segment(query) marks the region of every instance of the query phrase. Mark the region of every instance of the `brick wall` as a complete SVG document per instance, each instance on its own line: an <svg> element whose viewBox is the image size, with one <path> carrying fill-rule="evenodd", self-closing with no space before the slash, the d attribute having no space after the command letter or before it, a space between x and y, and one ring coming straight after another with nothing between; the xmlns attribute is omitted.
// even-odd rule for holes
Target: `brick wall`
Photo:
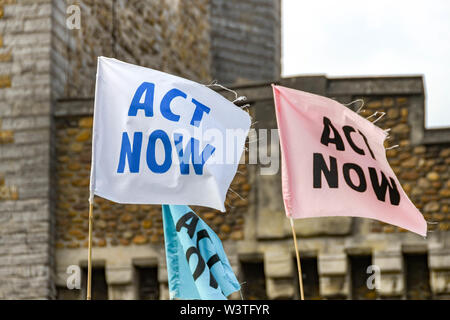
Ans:
<svg viewBox="0 0 450 320"><path fill-rule="evenodd" d="M0 299L43 299L53 297L55 292L51 282L53 275L53 261L51 252L54 246L51 235L52 226L51 222L49 194L50 190L50 153L49 146L51 125L50 78L50 55L51 1L7 0L0 2L0 175Z"/></svg>

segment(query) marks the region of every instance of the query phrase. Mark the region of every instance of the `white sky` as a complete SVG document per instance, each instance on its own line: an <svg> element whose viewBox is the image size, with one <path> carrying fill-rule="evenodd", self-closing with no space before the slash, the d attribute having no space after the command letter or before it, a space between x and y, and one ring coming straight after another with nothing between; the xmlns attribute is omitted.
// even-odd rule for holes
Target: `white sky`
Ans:
<svg viewBox="0 0 450 320"><path fill-rule="evenodd" d="M374 1L350 0L282 0L282 76L309 74L325 74L329 76L394 75L424 75L426 91L426 127L450 127L450 0L378 0Z"/></svg>

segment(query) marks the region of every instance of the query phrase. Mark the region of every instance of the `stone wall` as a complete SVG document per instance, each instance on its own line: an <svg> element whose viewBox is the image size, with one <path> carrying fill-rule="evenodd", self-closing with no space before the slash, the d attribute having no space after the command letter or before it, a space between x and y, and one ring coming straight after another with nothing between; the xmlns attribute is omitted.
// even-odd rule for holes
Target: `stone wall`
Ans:
<svg viewBox="0 0 450 320"><path fill-rule="evenodd" d="M92 116L80 117L58 117L56 121L56 153L57 163L56 167L57 187L56 217L57 225L57 248L72 248L87 247L89 182L90 176ZM116 204L96 196L94 208L94 224L93 243L94 247L107 247L153 244L163 245L163 236L161 206ZM210 225L222 240L241 240L243 236L244 217L248 206L247 197L251 188L247 180L247 170L245 165L241 165L238 172L230 188L237 193L228 192L226 203L227 214L215 210L202 207L192 207ZM93 104L92 100L86 103Z"/></svg>
<svg viewBox="0 0 450 320"><path fill-rule="evenodd" d="M64 250L83 250L85 245L85 190L88 168L90 129L88 125L91 113L60 112L56 99L70 99L78 101L89 101L93 95L97 59L99 55L111 56L129 62L183 76L201 82L210 82L214 63L210 53L224 51L225 46L211 50L211 41L222 33L211 33L211 21L223 22L219 13L211 14L211 0L178 1L70 0L0 0L0 239L0 298L54 298L54 247ZM267 79L279 76L279 4L266 2L261 6L251 3L258 13L254 19L240 22L237 34L232 23L220 26L221 30L230 35L251 35L249 46L239 51L239 60L251 58L259 60L258 65L245 70L245 64L227 71L227 78ZM161 224L158 208L152 207L114 206L106 201L98 200L96 207L98 227L95 236L96 248L161 246ZM251 190L246 169L242 167L232 187L243 199L230 191L227 202L230 214L224 215L214 211L196 208L203 218L214 226L215 230L223 240L231 243L244 237L244 221L249 202L246 197ZM81 29L69 30L66 26L67 8L72 3L81 8ZM235 6L226 10L228 20L244 7ZM230 53L234 47L223 38ZM231 66L222 64L222 71ZM75 259L75 264L85 258ZM59 222L55 230L55 218Z"/></svg>
<svg viewBox="0 0 450 320"><path fill-rule="evenodd" d="M53 274L53 250L51 206L48 195L50 191L50 148L51 112L50 60L51 1L11 0L2 0L0 4L0 162L0 299L43 299L55 297L55 290L52 284Z"/></svg>
<svg viewBox="0 0 450 320"><path fill-rule="evenodd" d="M211 0L211 43L212 65L212 77L225 84L240 83L251 80L255 81L262 80L269 81L279 79L281 71L281 21L280 0L249 0L245 1L235 0Z"/></svg>
<svg viewBox="0 0 450 320"><path fill-rule="evenodd" d="M334 98L343 103L347 103L362 97L366 103L364 117L376 111L386 111L386 116L376 124L383 128L391 128L391 138L386 142L386 147L398 144L398 148L387 151L388 159L405 190L430 224L427 239L401 229L371 219L336 217L296 220L295 228L302 257L317 260L319 278L318 282L320 297L326 299L341 298L357 298L361 288L355 288L367 274L355 275L356 270L363 270L362 266L349 267L353 261L370 261L381 268L381 286L379 290L366 291L358 296L369 298L404 298L415 296L414 289L409 287L405 278L407 271L405 256L410 255L425 255L428 275L424 271L423 265L413 273L409 272L407 280L419 287L429 288L430 292L423 295L444 299L450 295L449 276L450 266L448 240L450 236L448 229L448 194L450 129L424 130L424 97L423 80L419 77L388 77L331 79L321 76L280 79L281 85ZM290 226L285 216L281 190L281 175L264 176L260 174L261 165L248 168L252 188L249 196L250 204L246 219L244 240L238 243L236 255L240 261L251 259L264 265L267 296L271 299L296 297L294 253ZM235 86L240 93L247 95L252 106L256 128L276 128L272 91L269 84Z"/></svg>
<svg viewBox="0 0 450 320"><path fill-rule="evenodd" d="M386 96L382 97L361 97L366 103L366 107L362 115L366 117L376 111L385 112L386 116L376 123L383 128L391 128L390 134L391 138L386 141L385 146L390 147L397 145L400 147L386 151L389 163L400 181L404 190L418 209L423 213L426 220L435 223L429 224L428 228L432 233L436 230L445 231L449 230L450 222L450 140L439 144L412 144L410 137L412 127L408 120L410 108L414 107L409 97L395 96ZM374 222L372 226L372 232L407 232L400 228L378 222Z"/></svg>
<svg viewBox="0 0 450 320"><path fill-rule="evenodd" d="M162 1L150 0L107 0L103 1L85 0L54 1L53 52L53 61L57 66L52 76L57 80L54 85L60 97L93 97L97 57L102 55L116 58L128 62L174 74L205 83L213 78L227 84L252 80L271 80L280 78L281 63L281 25L280 0L248 1L198 0L166 0ZM65 26L65 8L71 4L79 5L81 12L81 30L68 30Z"/></svg>
<svg viewBox="0 0 450 320"><path fill-rule="evenodd" d="M173 73L203 82L215 78L224 83L266 79L270 81L279 77L279 1L166 0L162 1L86 0L73 1L47 0L0 0L0 298L55 298L54 284L64 289L67 265L86 265L87 204L88 194L93 95L97 55L104 55ZM404 230L369 219L347 218L307 219L295 222L301 256L317 262L319 295L323 298L352 298L352 278L349 257L363 255L381 268L381 288L375 293L363 294L369 297L395 298L406 297L405 255L426 255L417 268L429 274L429 279L410 279L417 287L430 288L432 298L450 297L449 196L450 129L424 130L424 91L422 77L341 78L336 80L320 76L282 79L279 84L335 98L344 103L360 98L365 100L368 112L383 111L388 114L378 125L393 128L387 146L399 144L399 148L388 151L389 160L405 190L430 223L431 233L424 239ZM271 299L296 297L294 254L290 228L284 213L279 175L268 176L260 175L261 166L241 166L231 188L241 196L229 191L226 214L203 208L194 208L222 239L230 261L241 282L246 281L239 262L256 263L246 269L259 271L248 287L265 282L266 296ZM157 266L160 298L168 298L167 277L162 240L160 208L156 206L119 205L96 197L94 228L94 265L104 267L110 299L136 299L134 266ZM248 96L256 128L276 129L272 90L269 82L236 86L239 93ZM80 4L82 26L80 30L68 30L65 26L67 4ZM56 278L53 272L56 259Z"/></svg>
<svg viewBox="0 0 450 320"><path fill-rule="evenodd" d="M171 73L204 83L211 80L212 68L221 61L212 61L211 55L214 51L211 46L215 39L223 34L211 31L210 24L223 18L219 15L210 13L211 1L204 0L186 1L169 0L163 1L128 1L112 0L99 2L84 0L55 3L52 51L53 60L54 98L61 98L56 108L55 153L56 218L57 278L56 282L59 287L65 287L65 268L71 264L83 264L86 257L84 249L87 245L87 196L89 177L92 103L96 66L96 56L101 55L112 56L125 61ZM137 252L147 252L146 259L156 260L159 269L165 271L165 261L161 257L163 235L160 206L119 205L96 197L94 212L94 233L95 261L106 260L107 280L117 277L107 275L123 272L129 274L122 280L107 282L113 287L119 282L125 291L111 289L111 297L134 297L132 283L134 258L141 257ZM248 21L240 27L251 31L247 36L259 42L239 51L239 59L259 59L259 65L244 70L245 64L227 71L227 77L252 79L270 79L279 77L279 21L278 0L272 4L266 3L257 18ZM239 172L231 186L233 192L227 193L226 214L206 208L192 207L202 218L209 223L221 239L233 247L235 242L244 238L245 213L249 204L248 195L250 191L247 168L240 165ZM81 29L69 31L64 27L64 14L65 4L80 4L82 21ZM130 258L116 261L114 252L122 252L126 248L130 248ZM161 298L167 293L167 279L162 271L161 282ZM237 13L243 6L235 6L226 10L222 15ZM271 43L265 45L263 54L259 52L263 47L257 37L263 37ZM233 33L233 25L222 26L222 31ZM228 41L220 50L234 50ZM229 65L222 64L222 68L229 69ZM108 252L101 259L101 252ZM271 34L264 35L267 30Z"/></svg>
<svg viewBox="0 0 450 320"><path fill-rule="evenodd" d="M55 17L66 16L65 12L67 5L74 4L80 6L81 18L81 29L68 30L63 22L55 24L53 31L54 36L55 62L59 62L60 66L54 76L60 81L59 96L68 97L93 97L98 56L112 57L127 62L159 70L202 82L208 82L210 78L210 57L209 8L208 0L190 0L186 1L170 0L159 1L155 0L107 0L103 1L87 0L55 1Z"/></svg>
<svg viewBox="0 0 450 320"><path fill-rule="evenodd" d="M381 128L392 127L391 136L386 147L399 144L399 148L388 151L388 157L403 186L427 219L439 223L430 226L431 231L426 239L392 226L368 219L344 217L298 220L295 225L300 251L303 258L314 262L316 283L310 282L312 298L400 298L414 295L414 289L407 288L405 255L426 254L429 276L408 272L408 279L416 285L429 288L429 297L444 298L449 296L448 276L450 272L448 240L448 215L445 208L448 204L447 188L449 156L447 152L450 139L443 131L438 138L433 130L424 130L423 123L424 100L422 79L417 77L329 79L322 77L298 77L279 80L282 85L333 97L344 103L363 97L366 105L363 117L375 111L386 111L386 117L378 123ZM239 168L244 175L237 175L232 188L242 196L244 200L229 192L226 215L202 208L195 208L222 239L228 256L241 282L251 281L244 290L247 297L262 296L272 299L290 299L297 296L296 271L291 233L281 197L280 171L275 175L260 175L261 165L246 165ZM70 263L84 264L87 226L87 196L92 100L60 100L57 110L59 196L58 201L58 283L64 286L65 268ZM160 298L167 298L167 278L165 262L162 254L160 208L153 206L123 206L97 199L96 216L94 261L104 261L111 297L136 298L132 289L139 284L132 281L137 259L144 259L148 265L157 266L160 286ZM267 83L240 85L233 88L248 97L256 130L276 128L271 86ZM367 267L354 263L359 260L379 265L381 272L381 288L376 291L361 287L368 275L359 273ZM436 201L439 208L428 216L428 208ZM128 247L127 256L121 260L116 257ZM259 271L250 277L247 272L253 268ZM260 283L265 283L265 293L261 292ZM128 274L121 281L119 274Z"/></svg>

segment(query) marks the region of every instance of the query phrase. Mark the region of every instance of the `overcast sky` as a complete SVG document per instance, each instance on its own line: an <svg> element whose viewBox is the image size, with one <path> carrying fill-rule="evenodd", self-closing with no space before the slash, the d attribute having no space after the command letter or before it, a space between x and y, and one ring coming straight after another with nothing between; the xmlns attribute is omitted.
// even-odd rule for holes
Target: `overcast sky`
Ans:
<svg viewBox="0 0 450 320"><path fill-rule="evenodd" d="M282 51L283 76L320 73L329 76L392 75L424 75L427 98L426 105L426 127L437 127L450 126L450 0L379 0L373 1L351 0L282 0Z"/></svg>

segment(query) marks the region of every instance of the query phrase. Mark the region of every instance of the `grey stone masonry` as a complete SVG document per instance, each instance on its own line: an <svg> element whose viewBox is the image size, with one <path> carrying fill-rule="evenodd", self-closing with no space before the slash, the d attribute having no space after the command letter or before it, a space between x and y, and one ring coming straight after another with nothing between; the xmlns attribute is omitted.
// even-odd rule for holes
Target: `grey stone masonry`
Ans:
<svg viewBox="0 0 450 320"><path fill-rule="evenodd" d="M211 0L211 33L212 77L222 83L230 84L235 83L240 83L250 80L256 81L261 80L270 80L278 79L281 73L280 56L281 41L280 0L250 0L246 1L234 0Z"/></svg>
<svg viewBox="0 0 450 320"><path fill-rule="evenodd" d="M0 299L48 299L56 296L53 284L53 258L52 223L50 197L50 148L51 126L51 88L50 65L51 22L52 0L33 1L23 0L0 1L0 156Z"/></svg>

